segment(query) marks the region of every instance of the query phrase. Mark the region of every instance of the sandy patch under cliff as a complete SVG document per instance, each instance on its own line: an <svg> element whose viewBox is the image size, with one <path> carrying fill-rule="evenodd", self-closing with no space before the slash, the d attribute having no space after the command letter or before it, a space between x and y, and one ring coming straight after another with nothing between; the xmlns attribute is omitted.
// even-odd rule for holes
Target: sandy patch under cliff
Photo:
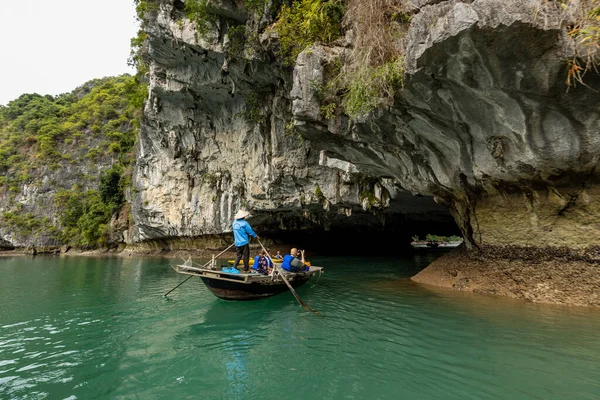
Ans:
<svg viewBox="0 0 600 400"><path fill-rule="evenodd" d="M550 260L530 260L526 261L507 258L489 257L476 254L470 254L464 249L458 249L441 257L411 279L415 282L449 288L457 290L506 296L534 302L582 306L600 306L600 265L590 262L558 258Z"/></svg>

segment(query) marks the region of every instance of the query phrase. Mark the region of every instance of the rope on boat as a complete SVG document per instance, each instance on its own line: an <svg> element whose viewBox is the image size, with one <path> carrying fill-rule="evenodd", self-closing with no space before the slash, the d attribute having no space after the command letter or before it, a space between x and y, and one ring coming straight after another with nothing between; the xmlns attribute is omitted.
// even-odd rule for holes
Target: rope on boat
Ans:
<svg viewBox="0 0 600 400"><path fill-rule="evenodd" d="M322 275L323 271L321 270L319 271L319 275L317 279L317 280L313 286L317 286L318 282L319 282L320 278Z"/></svg>
<svg viewBox="0 0 600 400"><path fill-rule="evenodd" d="M185 264L189 263L191 267L192 266L196 265L197 266L200 268L204 268L205 267L209 264L213 262L213 260L210 261L205 264L201 264L193 261L190 256L190 258L187 259L189 260L184 260L184 264Z"/></svg>
<svg viewBox="0 0 600 400"><path fill-rule="evenodd" d="M285 275L281 270L282 268L278 266L277 272L286 284L298 302L305 310L318 314L318 312L313 309L309 306L303 302L289 282L285 276ZM273 262L272 258L267 250L259 239L257 239L262 248L265 252L270 261L273 266L273 277L276 270L276 263Z"/></svg>
<svg viewBox="0 0 600 400"><path fill-rule="evenodd" d="M226 252L235 245L233 244L232 244L216 256L212 256L214 257L208 262L204 264L201 268L204 268L210 264L213 263L216 258L220 256ZM195 275L191 275L172 289L163 295L165 297L184 283L190 279ZM194 264L190 257L188 260L193 264ZM196 264L199 265L201 264Z"/></svg>

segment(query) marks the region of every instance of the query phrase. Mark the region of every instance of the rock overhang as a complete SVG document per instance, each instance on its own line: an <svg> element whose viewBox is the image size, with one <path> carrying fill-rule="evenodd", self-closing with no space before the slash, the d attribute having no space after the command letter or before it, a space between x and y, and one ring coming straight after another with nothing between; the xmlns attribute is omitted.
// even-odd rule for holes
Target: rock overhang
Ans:
<svg viewBox="0 0 600 400"><path fill-rule="evenodd" d="M407 69L404 90L397 95L394 103L382 107L365 119L351 122L344 114L333 120L324 120L314 90L315 81L323 82L327 74L324 64L346 52L347 48L317 46L299 56L293 74L265 58L226 60L223 43L217 36L201 39L195 38L188 23L176 25L163 11L150 28L152 65L151 96L148 127L155 131L151 142L155 156L165 147L178 160L162 160L163 173L172 168L184 171L192 185L185 190L189 199L201 175L230 171L231 181L228 188L218 188L216 198L235 188L245 187L243 193L230 193L226 209L246 205L268 213L288 210L291 214L299 210L331 207L334 212L348 208L364 209L364 187L350 189L349 176L366 175L378 180L390 180L393 193L390 205L408 203L407 195L417 194L426 196L415 200L425 214L434 208L433 196L450 207L457 216L466 202L469 209L476 198L525 182L545 182L555 175L567 180L569 175L594 171L597 160L597 111L593 107L597 95L581 86L566 91L564 68L574 48L554 10L536 10L538 5L513 1L481 0L470 3L426 1L415 14L401 46L405 49ZM247 95L261 91L260 105L263 121L252 127L238 117L247 107ZM250 163L234 153L248 146L263 156L252 155ZM341 197L338 190L324 190L327 203L314 194L330 186L346 187ZM291 119L306 142L285 132ZM205 192L204 209L216 197ZM318 161L324 153L333 165ZM219 217L221 229L225 229L227 218ZM209 225L209 216L195 222ZM157 157L145 157L141 166ZM304 193L289 197L295 189ZM222 204L213 206L219 210L224 211Z"/></svg>
<svg viewBox="0 0 600 400"><path fill-rule="evenodd" d="M353 124L341 117L342 123L330 123L318 115L318 105L306 81L323 78L322 65L330 62L331 50L312 49L299 57L294 82L295 106L294 113L299 129L319 147L342 159L357 163L377 174L394 176L413 191L429 194L433 185L444 192L460 189L464 176L468 184L477 185L490 178L511 181L561 173L595 168L599 146L597 132L599 128L597 103L600 98L596 92L582 86L568 88L565 82L568 60L575 55L575 46L562 27L558 12L542 12L534 5L514 1L504 2L489 0L468 4L447 2L423 8L414 16L405 41L407 70L405 85L394 103ZM598 84L598 76L589 73L589 86Z"/></svg>

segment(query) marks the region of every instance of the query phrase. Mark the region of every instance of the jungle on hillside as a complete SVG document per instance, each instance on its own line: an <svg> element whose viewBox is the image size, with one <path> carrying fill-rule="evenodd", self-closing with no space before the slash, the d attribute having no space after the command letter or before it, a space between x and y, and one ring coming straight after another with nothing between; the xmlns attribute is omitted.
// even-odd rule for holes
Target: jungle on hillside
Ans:
<svg viewBox="0 0 600 400"><path fill-rule="evenodd" d="M71 92L56 96L33 94L25 94L0 108L0 198L5 199L0 206L0 221L3 228L18 243L27 239L32 246L42 246L67 244L85 248L108 244L110 233L109 224L111 217L125 204L125 189L129 187L135 158L134 149L146 88L137 78L129 75L91 80Z"/></svg>

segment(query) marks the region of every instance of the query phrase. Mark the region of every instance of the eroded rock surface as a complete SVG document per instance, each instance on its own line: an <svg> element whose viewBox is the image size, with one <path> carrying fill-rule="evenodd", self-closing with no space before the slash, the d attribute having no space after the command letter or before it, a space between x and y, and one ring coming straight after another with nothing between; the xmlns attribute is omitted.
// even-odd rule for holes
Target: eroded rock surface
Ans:
<svg viewBox="0 0 600 400"><path fill-rule="evenodd" d="M343 53L343 49L311 50L301 55L296 69L294 111L299 129L320 149L360 166L361 171L377 176L391 176L410 192L439 196L447 201L471 248L489 245L552 246L586 247L600 243L596 180L600 146L599 94L600 80L592 73L586 77L589 88L581 86L566 88L567 61L575 56L575 45L566 33L564 11L541 2L482 0L471 3L445 2L422 8L413 20L405 40L407 71L405 87L393 104L358 123L348 125L343 114L334 121L326 121L312 110L319 110L307 81L316 77L306 71L306 66L328 64L332 53Z"/></svg>
<svg viewBox="0 0 600 400"><path fill-rule="evenodd" d="M546 249L564 249L570 256L556 255L544 268L547 274L532 273L521 281L540 288L535 296L517 295L528 300L597 305L590 296L594 283L580 285L560 296L543 295L565 287L548 285L547 279L564 276L559 260L579 263L568 271L584 280L594 266L600 238L599 188L597 184L600 149L599 120L600 78L591 71L586 76L587 86L566 87L568 60L578 55L576 44L567 34L573 8L563 10L557 2L504 0L446 1L412 1L414 14L405 37L398 44L406 55L405 87L392 102L354 123L338 109L334 118L324 118L317 89L326 83L328 65L346 55L352 45L351 34L337 46L315 46L299 55L293 72L277 65L269 54L270 39L263 37L264 52L247 53L245 58L232 59L227 53L226 21L204 38L197 38L192 24L181 16L170 1L164 1L149 23L150 99L146 108L135 180L136 192L133 206L136 229L133 241L217 234L228 230L231 217L239 206L246 205L261 215L260 225L276 229L368 223L382 217L409 215L426 219L443 219L444 214L431 198L451 210L466 239L467 254L494 254L495 259L511 265L510 254L540 254ZM510 279L536 270L516 263L516 268L500 268ZM225 16L242 23L249 17L241 10L223 8ZM472 264L485 269L485 262Z"/></svg>
<svg viewBox="0 0 600 400"><path fill-rule="evenodd" d="M135 176L135 194L133 204L135 227L133 242L215 234L229 231L232 217L242 205L255 211L257 225L264 231L343 228L354 225L361 229L380 229L398 219L428 220L450 222L451 218L446 208L435 203L430 196L416 198L401 188L395 179L362 173L354 163L328 156L316 148L295 129L291 105L292 69L278 66L266 51L233 58L228 52L229 37L218 34L226 31L227 26L249 18L243 10L237 10L234 18L231 9L223 6L222 11L228 18L212 32L200 38L195 33L194 24L185 18L170 1L165 1L148 22L150 74L150 96L146 106Z"/></svg>

